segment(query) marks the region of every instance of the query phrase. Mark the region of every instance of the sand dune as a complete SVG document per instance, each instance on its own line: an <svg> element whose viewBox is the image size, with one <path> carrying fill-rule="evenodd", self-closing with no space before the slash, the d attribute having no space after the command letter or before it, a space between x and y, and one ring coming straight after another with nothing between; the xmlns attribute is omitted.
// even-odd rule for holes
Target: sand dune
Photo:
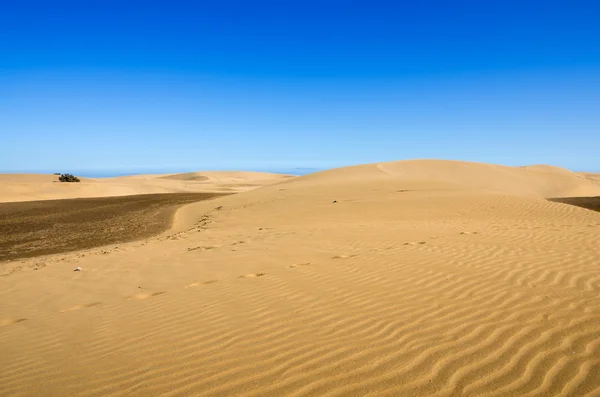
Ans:
<svg viewBox="0 0 600 397"><path fill-rule="evenodd" d="M289 175L255 172L212 172L158 175L142 175L108 178L81 178L81 183L59 183L56 175L29 174L0 174L0 202L12 202L74 198L123 196L141 194L174 193L229 193L243 191L273 183L293 177Z"/></svg>
<svg viewBox="0 0 600 397"><path fill-rule="evenodd" d="M307 186L314 182L320 184L380 183L393 178L408 189L456 190L495 193L537 197L566 197L595 196L600 193L600 186L593 178L592 174L581 175L559 167L545 166L511 167L471 162L439 160L411 160L386 163L362 165L337 169L315 173L299 179L297 183Z"/></svg>
<svg viewBox="0 0 600 397"><path fill-rule="evenodd" d="M495 165L454 161L424 161L416 161L398 162L379 165L380 169L400 178L410 178L431 179L451 183L462 189L469 189L510 194L544 197L555 197L588 196L600 194L599 187L583 177L571 171L557 167L542 165L523 167L510 167Z"/></svg>
<svg viewBox="0 0 600 397"><path fill-rule="evenodd" d="M0 396L481 396L600 396L600 284L598 240L600 213L547 200L543 197L598 195L598 185L585 176L549 167L514 168L472 163L420 160L349 167L295 178L242 193L185 206L177 212L173 229L159 236L110 248L20 260L1 264L15 271L0 280Z"/></svg>
<svg viewBox="0 0 600 397"><path fill-rule="evenodd" d="M596 173L580 173L583 177L598 185L600 185L600 174Z"/></svg>

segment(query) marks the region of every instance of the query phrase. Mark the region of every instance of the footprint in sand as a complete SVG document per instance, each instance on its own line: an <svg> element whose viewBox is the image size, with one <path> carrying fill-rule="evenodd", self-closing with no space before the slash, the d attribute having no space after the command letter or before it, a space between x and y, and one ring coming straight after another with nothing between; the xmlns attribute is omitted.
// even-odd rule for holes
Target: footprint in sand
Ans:
<svg viewBox="0 0 600 397"><path fill-rule="evenodd" d="M251 273L249 274L244 275L237 277L240 278L254 278L261 277L267 274L265 273Z"/></svg>
<svg viewBox="0 0 600 397"><path fill-rule="evenodd" d="M97 306L101 304L103 302L94 302L90 303L81 305L77 305L67 309L61 310L61 313L77 310L81 309L86 308Z"/></svg>
<svg viewBox="0 0 600 397"><path fill-rule="evenodd" d="M126 298L128 300L141 300L150 298L156 296L161 295L167 293L165 292L155 292L153 293L144 293L131 296Z"/></svg>
<svg viewBox="0 0 600 397"><path fill-rule="evenodd" d="M199 246L197 247L193 247L186 249L189 251L201 250L202 251L211 250L217 248L216 246Z"/></svg>
<svg viewBox="0 0 600 397"><path fill-rule="evenodd" d="M179 240L187 237L187 233L184 231L185 232L180 232L173 235L167 236L166 239L171 240Z"/></svg>
<svg viewBox="0 0 600 397"><path fill-rule="evenodd" d="M287 267L292 268L293 268L301 266L307 266L312 264L308 262L306 263L293 264Z"/></svg>
<svg viewBox="0 0 600 397"><path fill-rule="evenodd" d="M351 255L337 255L331 258L334 259L347 259L352 258L358 256L355 254Z"/></svg>
<svg viewBox="0 0 600 397"><path fill-rule="evenodd" d="M475 235L479 233L477 232L470 232L466 231L464 232L460 232L461 235Z"/></svg>
<svg viewBox="0 0 600 397"><path fill-rule="evenodd" d="M25 318L16 319L12 318L7 318L9 319L0 319L0 327L16 324L26 321L28 320Z"/></svg>
<svg viewBox="0 0 600 397"><path fill-rule="evenodd" d="M219 280L209 280L201 283L197 282L190 284L184 287L187 289L187 288L191 288L198 287L202 285L209 285L217 282Z"/></svg>
<svg viewBox="0 0 600 397"><path fill-rule="evenodd" d="M426 242L425 241L421 241L419 242L406 242L402 245L419 245L426 244Z"/></svg>

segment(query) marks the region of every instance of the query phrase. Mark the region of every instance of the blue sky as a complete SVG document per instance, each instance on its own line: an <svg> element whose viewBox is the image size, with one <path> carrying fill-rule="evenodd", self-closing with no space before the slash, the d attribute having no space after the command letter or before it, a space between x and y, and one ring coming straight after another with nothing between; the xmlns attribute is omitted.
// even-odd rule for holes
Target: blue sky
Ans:
<svg viewBox="0 0 600 397"><path fill-rule="evenodd" d="M547 163L578 170L600 171L600 4L595 1L305 1L299 2L229 1L21 1L0 2L0 172L70 172L89 173L168 172L213 169L289 170L295 168L327 168L361 163L417 158L457 159L515 165Z"/></svg>

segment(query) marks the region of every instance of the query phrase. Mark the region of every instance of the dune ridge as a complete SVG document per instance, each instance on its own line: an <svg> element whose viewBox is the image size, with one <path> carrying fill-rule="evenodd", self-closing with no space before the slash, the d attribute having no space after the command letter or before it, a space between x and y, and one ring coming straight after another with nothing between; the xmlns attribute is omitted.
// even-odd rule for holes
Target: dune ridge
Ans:
<svg viewBox="0 0 600 397"><path fill-rule="evenodd" d="M591 396L600 395L600 280L597 230L600 225L600 213L543 199L550 196L596 195L595 184L583 176L553 169L515 168L481 164L422 160L351 167L295 178L234 195L188 205L177 212L173 229L158 237L123 245L117 250L55 256L42 270L28 270L39 258L17 261L22 270L0 278L0 395L167 396Z"/></svg>
<svg viewBox="0 0 600 397"><path fill-rule="evenodd" d="M348 167L343 170L331 170L339 176L346 175L352 178L359 178L362 173L369 172L364 176L371 180L376 177L374 173L367 171L375 167L392 177L407 183L416 183L420 187L428 182L438 189L442 187L446 189L453 189L483 191L524 196L556 197L593 196L600 192L600 187L591 176L581 175L563 168L543 165L520 167L513 167L462 161L436 160L410 160ZM323 175L327 176L327 170Z"/></svg>

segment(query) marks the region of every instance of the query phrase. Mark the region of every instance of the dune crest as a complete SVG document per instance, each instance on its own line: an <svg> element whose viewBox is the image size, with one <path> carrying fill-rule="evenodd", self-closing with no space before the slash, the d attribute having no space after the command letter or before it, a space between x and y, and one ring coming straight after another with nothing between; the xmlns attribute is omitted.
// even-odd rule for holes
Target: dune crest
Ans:
<svg viewBox="0 0 600 397"><path fill-rule="evenodd" d="M540 165L521 167L512 167L471 162L438 160L412 160L378 164L379 169L399 178L408 179L434 180L449 183L465 189L511 194L544 197L563 197L600 195L600 187L592 183L580 175L568 170L554 166Z"/></svg>

